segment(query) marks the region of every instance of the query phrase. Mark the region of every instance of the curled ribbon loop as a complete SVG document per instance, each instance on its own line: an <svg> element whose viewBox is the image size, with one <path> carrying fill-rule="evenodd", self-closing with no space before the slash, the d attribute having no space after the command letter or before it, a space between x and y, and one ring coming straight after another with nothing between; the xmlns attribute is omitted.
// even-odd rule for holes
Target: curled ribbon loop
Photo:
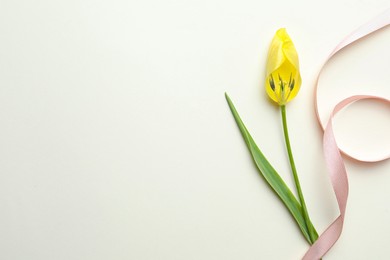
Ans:
<svg viewBox="0 0 390 260"><path fill-rule="evenodd" d="M390 25L390 8L383 13L362 26L352 33L339 43L326 60L317 77L315 85L315 106L318 120L321 126L324 130L323 143L324 155L332 185L335 193L339 208L340 214L334 221L321 235L318 239L309 249L302 260L317 260L324 256L336 242L340 236L342 232L348 195L348 178L341 152L354 159L365 162L375 162L385 160L390 158L390 153L386 155L373 159L357 158L341 151L336 142L333 130L332 120L335 115L346 106L354 102L365 99L369 99L384 102L390 105L390 100L382 97L365 95L358 95L349 97L343 100L336 105L326 126L321 120L318 113L319 108L317 103L318 99L317 90L320 76L323 69L329 60L338 52L352 43L380 29Z"/></svg>

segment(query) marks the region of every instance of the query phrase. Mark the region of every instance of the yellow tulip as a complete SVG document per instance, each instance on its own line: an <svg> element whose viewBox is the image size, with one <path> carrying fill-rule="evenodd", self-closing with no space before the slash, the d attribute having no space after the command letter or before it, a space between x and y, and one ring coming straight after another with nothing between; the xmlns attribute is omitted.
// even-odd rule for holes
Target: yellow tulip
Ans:
<svg viewBox="0 0 390 260"><path fill-rule="evenodd" d="M299 64L297 52L291 39L284 28L277 31L272 41L269 49L266 70L266 91L270 98L277 103L282 106L294 98L298 93L301 83L301 78L299 68Z"/></svg>

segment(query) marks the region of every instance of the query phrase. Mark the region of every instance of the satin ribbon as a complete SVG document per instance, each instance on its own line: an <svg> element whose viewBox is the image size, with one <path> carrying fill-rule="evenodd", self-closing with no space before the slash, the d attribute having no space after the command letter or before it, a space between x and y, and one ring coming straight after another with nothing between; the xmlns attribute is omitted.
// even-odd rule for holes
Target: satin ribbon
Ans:
<svg viewBox="0 0 390 260"><path fill-rule="evenodd" d="M348 196L348 178L343 159L341 155L342 153L356 160L366 162L375 162L385 160L390 158L390 153L376 158L367 159L349 155L340 149L336 142L333 130L333 117L346 106L356 101L369 99L385 103L390 105L390 100L383 97L364 95L359 95L348 97L337 104L334 108L329 120L326 125L321 120L319 116L318 98L317 89L322 70L330 59L337 53L354 42L380 29L390 25L390 8L388 10L362 26L341 41L331 53L321 68L316 80L315 87L315 108L318 120L321 126L324 131L323 142L324 155L330 178L340 211L340 215L334 221L320 236L316 242L310 247L303 258L303 260L317 260L324 256L336 242L340 236L342 232Z"/></svg>

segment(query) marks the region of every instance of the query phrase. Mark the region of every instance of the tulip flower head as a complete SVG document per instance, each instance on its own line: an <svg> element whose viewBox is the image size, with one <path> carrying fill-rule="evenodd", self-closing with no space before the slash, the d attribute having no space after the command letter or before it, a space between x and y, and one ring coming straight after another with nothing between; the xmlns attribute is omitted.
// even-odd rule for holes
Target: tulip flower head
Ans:
<svg viewBox="0 0 390 260"><path fill-rule="evenodd" d="M284 28L277 31L272 41L269 49L266 70L266 91L269 97L279 105L284 105L295 97L300 89L301 81L298 56L294 44Z"/></svg>

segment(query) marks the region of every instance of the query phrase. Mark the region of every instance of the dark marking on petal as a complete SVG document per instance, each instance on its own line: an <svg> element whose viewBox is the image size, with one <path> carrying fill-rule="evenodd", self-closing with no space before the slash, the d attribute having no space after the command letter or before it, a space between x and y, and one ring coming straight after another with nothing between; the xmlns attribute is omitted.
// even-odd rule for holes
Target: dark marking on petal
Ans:
<svg viewBox="0 0 390 260"><path fill-rule="evenodd" d="M295 83L295 79L293 79L289 87L290 87L290 91L292 91L294 89Z"/></svg>
<svg viewBox="0 0 390 260"><path fill-rule="evenodd" d="M279 73L278 75L280 83L281 91L284 91L284 82Z"/></svg>
<svg viewBox="0 0 390 260"><path fill-rule="evenodd" d="M275 91L275 85L274 80L272 74L271 75L269 79L269 83L272 90Z"/></svg>

